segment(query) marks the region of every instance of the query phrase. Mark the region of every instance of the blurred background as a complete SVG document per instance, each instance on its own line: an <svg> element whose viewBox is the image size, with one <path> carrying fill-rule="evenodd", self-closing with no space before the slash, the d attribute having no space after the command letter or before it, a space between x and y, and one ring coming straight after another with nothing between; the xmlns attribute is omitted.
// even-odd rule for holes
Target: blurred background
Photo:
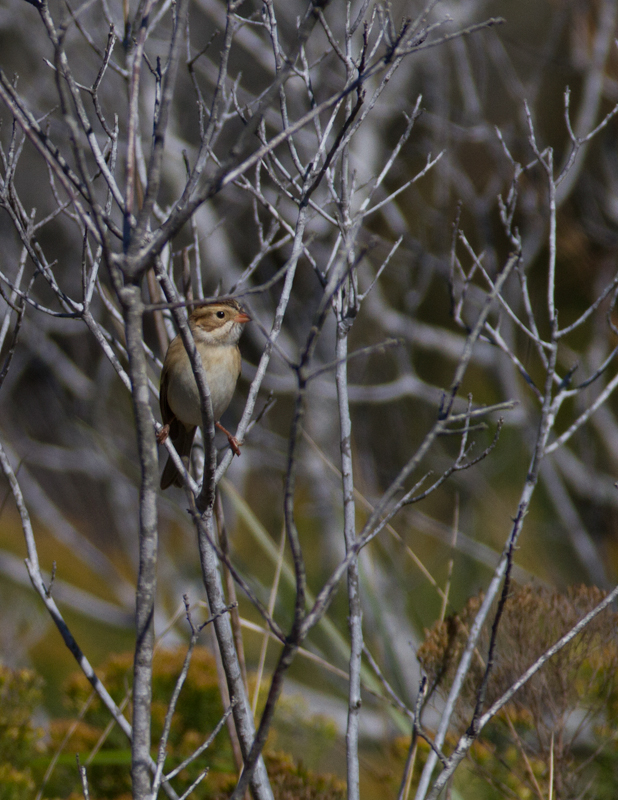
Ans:
<svg viewBox="0 0 618 800"><path fill-rule="evenodd" d="M455 219L492 276L504 265L511 246L500 223L498 197L506 198L513 180L513 159L524 166L533 160L526 101L539 148L552 147L557 169L569 157L570 141L565 116L565 88L570 87L570 120L576 135L588 134L618 102L617 5L609 0L438 3L431 15L444 35L499 15L505 23L413 54L403 62L349 146L358 196L386 164L420 95L420 114L377 199L408 183L437 153L444 153L433 169L367 218L360 240L365 249L359 269L361 286L367 289L396 241L403 238L353 324L350 351L396 337L400 344L354 358L349 365L355 474L359 525L434 423L463 348L466 330L453 319L453 301L463 289L452 276L452 244ZM130 397L85 325L27 309L13 361L0 392L0 432L32 515L42 567L49 573L56 563L54 595L82 648L95 667L132 648L139 470ZM365 642L393 689L413 708L420 675L416 651L443 608L440 588L450 583L447 613L457 611L486 585L506 541L530 461L539 415L538 401L514 363L485 339L477 344L459 398L472 394L474 405L514 400L493 453L471 469L454 475L424 502L405 508L361 556ZM581 583L606 588L615 582L618 568L617 506L618 404L609 391L607 400L546 463L516 556L515 579L559 590ZM274 575L282 525L283 480L296 381L288 361L298 360L323 290L315 272L327 264L338 233L325 217L314 212L306 234L309 257L302 258L279 342L256 408L274 400L250 434L220 487L234 563L266 603ZM285 223L278 225L241 180L202 206L174 243L168 266L179 287L198 287L197 270L206 296L260 286L286 264L297 207L266 174L261 187ZM559 190L556 299L562 327L577 319L615 276L618 245L618 123L613 119L580 152ZM44 679L37 715L42 725L69 713L61 698L76 665L28 581L22 530L7 483L0 480L0 654L4 666L34 668ZM316 593L344 553L334 373L327 370L309 384L295 510L312 592ZM332 671L299 657L291 671L278 739L312 769L344 775L346 682ZM0 64L55 142L67 141L53 86L52 50L34 7L16 0L0 4ZM163 647L174 648L188 639L182 599L203 600L199 560L183 492L174 489L160 496L160 548L156 629ZM26 142L15 178L21 202L41 225L36 237L64 291L79 296L82 237L69 213L59 213L46 168ZM521 177L515 221L522 240L531 304L541 334L547 334L548 195L538 166ZM229 80L237 80L239 102L248 104L274 76L272 51L257 2L245 2L231 55ZM392 780L405 753L392 750L407 732L390 711L367 695L363 713L363 776L368 797ZM195 153L200 123L190 75L181 69L160 205L176 199L184 183L183 152ZM262 292L239 298L254 318L242 338L243 372L236 395L222 422L234 431L282 288L277 282ZM195 63L195 80L208 106L216 76L226 7L215 0L194 0L190 7L192 52L205 51ZM579 382L594 373L618 342L608 323L609 299L560 347L561 374L575 366ZM343 589L305 646L333 667L346 671L347 597ZM323 31L317 28L305 51L318 103L338 86L342 69ZM0 201L0 273L25 286L33 273L4 202ZM99 95L111 123L115 105L123 123L125 88L123 50L119 41ZM68 27L67 51L82 84L92 85L101 59L74 24ZM506 314L500 319L502 334L533 381L543 377L536 350ZM79 17L99 51L105 47L108 15L123 31L121 4L90 5ZM108 276L102 269L92 314L114 338L123 337ZM559 413L556 433L563 433L610 383L616 370L610 369ZM442 436L417 475L442 473L458 453L459 438ZM165 337L153 314L146 322L145 335L152 352L153 409ZM303 2L275 3L281 40L292 35ZM290 621L294 588L284 573L274 611L281 625ZM315 368L334 360L334 318L328 321L315 353ZM475 278L468 286L463 322L472 321L484 297L483 282ZM310 103L300 81L289 81L289 113L296 118ZM255 671L264 637L245 629L246 664ZM492 443L498 414L474 435L473 456ZM515 273L504 295L521 319L525 312ZM147 51L152 64L167 52L165 35L151 37ZM12 118L2 106L0 139L5 152L11 140ZM302 157L314 147L315 131L306 128L295 140ZM56 302L40 276L31 293L44 306ZM394 18L421 13L421 3L393 3ZM5 355L14 319L0 300ZM260 625L259 614L239 592L241 617ZM335 3L325 14L335 32L344 24ZM144 108L153 102L153 80L146 74ZM322 186L315 202L329 212L328 189ZM278 649L270 645L265 670L273 665ZM467 271L471 260L461 245L457 252ZM281 161L292 168L290 153L282 150ZM49 4L58 16L69 7Z"/></svg>

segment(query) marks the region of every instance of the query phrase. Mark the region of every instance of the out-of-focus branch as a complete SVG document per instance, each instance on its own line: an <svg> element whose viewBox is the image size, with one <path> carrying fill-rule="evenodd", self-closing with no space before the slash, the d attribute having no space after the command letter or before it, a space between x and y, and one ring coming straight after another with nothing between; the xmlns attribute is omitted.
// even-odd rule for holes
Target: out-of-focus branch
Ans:
<svg viewBox="0 0 618 800"><path fill-rule="evenodd" d="M595 121L603 96L604 74L611 47L615 45L616 24L618 19L618 8L612 0L603 0L597 12L597 23L592 45L592 54L581 97L579 111L572 136L574 155L568 153L565 166L560 170L564 177L557 190L556 198L558 206L562 205L572 192L575 185L580 176L585 160L589 139L586 142L586 135L595 127Z"/></svg>

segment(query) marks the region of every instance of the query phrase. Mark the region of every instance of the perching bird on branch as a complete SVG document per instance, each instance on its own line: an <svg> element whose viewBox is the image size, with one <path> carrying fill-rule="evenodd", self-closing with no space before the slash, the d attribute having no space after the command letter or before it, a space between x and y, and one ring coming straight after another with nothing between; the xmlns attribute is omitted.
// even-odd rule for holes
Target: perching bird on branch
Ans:
<svg viewBox="0 0 618 800"><path fill-rule="evenodd" d="M189 317L189 325L206 374L216 426L227 435L230 446L236 455L240 455L239 443L218 421L232 399L241 369L241 357L238 345L243 329L243 325L251 319L234 299L223 299L196 308ZM182 460L188 460L197 426L202 424L200 396L189 358L180 335L176 335L169 346L165 358L160 381L160 408L164 426L156 437L160 444L169 436ZM161 478L161 488L166 489L171 485L182 486L181 475L169 456Z"/></svg>

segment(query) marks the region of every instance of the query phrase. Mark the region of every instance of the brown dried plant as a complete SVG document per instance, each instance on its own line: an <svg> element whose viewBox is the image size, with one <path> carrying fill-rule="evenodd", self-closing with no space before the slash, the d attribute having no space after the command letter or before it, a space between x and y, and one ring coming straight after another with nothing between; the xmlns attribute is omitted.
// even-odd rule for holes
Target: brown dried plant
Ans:
<svg viewBox="0 0 618 800"><path fill-rule="evenodd" d="M612 755L616 745L615 722L618 715L618 647L615 636L618 614L612 609L606 609L525 684L486 730L483 738L470 753L474 766L502 796L530 796L530 791L540 797L549 797L546 787L551 780L555 798L582 798L594 783L594 798L602 797L603 776L615 761ZM505 604L495 644L494 663L487 685L486 707L502 696L526 670L537 659L603 599L606 594L596 587L575 586L562 593L540 586L514 586ZM469 627L482 600L481 595L469 599L462 611L436 624L427 634L417 656L428 677L430 691L447 692L467 639ZM490 628L486 624L457 709L458 723L463 730L469 723L485 669L485 660L489 644Z"/></svg>

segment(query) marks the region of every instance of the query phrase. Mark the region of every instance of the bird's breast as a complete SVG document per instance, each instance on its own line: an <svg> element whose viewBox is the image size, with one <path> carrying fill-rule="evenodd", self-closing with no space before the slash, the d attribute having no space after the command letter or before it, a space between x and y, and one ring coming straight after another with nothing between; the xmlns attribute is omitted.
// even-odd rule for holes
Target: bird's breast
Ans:
<svg viewBox="0 0 618 800"><path fill-rule="evenodd" d="M237 346L206 346L196 343L205 370L212 403L215 420L219 420L231 401L240 371L240 353ZM175 416L186 425L202 425L201 407L199 393L188 356L183 347L183 353L175 369L170 370L168 389L168 403Z"/></svg>

